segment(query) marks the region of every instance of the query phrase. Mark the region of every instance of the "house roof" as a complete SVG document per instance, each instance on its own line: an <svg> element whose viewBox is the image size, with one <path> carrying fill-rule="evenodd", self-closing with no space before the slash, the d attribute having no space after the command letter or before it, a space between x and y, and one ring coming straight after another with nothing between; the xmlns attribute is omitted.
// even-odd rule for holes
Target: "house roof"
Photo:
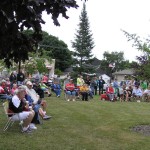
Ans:
<svg viewBox="0 0 150 150"><path fill-rule="evenodd" d="M113 75L133 75L135 73L133 69L126 69L121 71L115 72L114 71Z"/></svg>

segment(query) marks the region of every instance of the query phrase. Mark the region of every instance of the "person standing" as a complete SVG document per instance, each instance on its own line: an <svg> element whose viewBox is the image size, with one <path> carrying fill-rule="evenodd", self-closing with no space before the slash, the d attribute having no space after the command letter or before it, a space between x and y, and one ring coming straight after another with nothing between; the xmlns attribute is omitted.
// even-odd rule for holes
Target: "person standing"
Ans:
<svg viewBox="0 0 150 150"><path fill-rule="evenodd" d="M89 74L88 76L87 74L85 81L85 82L89 87L91 83L91 81Z"/></svg>
<svg viewBox="0 0 150 150"><path fill-rule="evenodd" d="M10 81L10 88L12 88L14 83L16 83L17 78L15 74L15 72L12 72L10 75L9 79Z"/></svg>
<svg viewBox="0 0 150 150"><path fill-rule="evenodd" d="M17 75L17 85L22 85L25 79L25 76L23 72L21 71L23 70L20 70Z"/></svg>
<svg viewBox="0 0 150 150"><path fill-rule="evenodd" d="M94 95L97 95L97 91L98 81L96 75L93 80L94 90Z"/></svg>
<svg viewBox="0 0 150 150"><path fill-rule="evenodd" d="M113 86L116 92L117 97L119 94L119 84L116 78L115 78L113 82Z"/></svg>
<svg viewBox="0 0 150 150"><path fill-rule="evenodd" d="M77 79L77 87L80 88L80 86L81 86L85 83L83 79L83 76L81 75L79 75Z"/></svg>
<svg viewBox="0 0 150 150"><path fill-rule="evenodd" d="M79 99L80 91L80 87L85 83L83 79L83 76L82 75L78 75L77 80L77 86L78 92L77 93Z"/></svg>
<svg viewBox="0 0 150 150"><path fill-rule="evenodd" d="M104 93L103 92L105 82L102 77L103 76L101 76L98 81L99 91L99 95Z"/></svg>

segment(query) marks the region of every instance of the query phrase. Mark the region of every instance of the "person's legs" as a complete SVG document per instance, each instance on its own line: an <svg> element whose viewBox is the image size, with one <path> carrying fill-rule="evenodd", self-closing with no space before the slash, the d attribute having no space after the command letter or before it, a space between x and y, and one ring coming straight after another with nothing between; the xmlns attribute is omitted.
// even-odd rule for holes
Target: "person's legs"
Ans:
<svg viewBox="0 0 150 150"><path fill-rule="evenodd" d="M129 96L128 92L126 92L125 99L125 101L128 101L129 100Z"/></svg>
<svg viewBox="0 0 150 150"><path fill-rule="evenodd" d="M28 127L30 124L35 114L34 111L30 111L29 116L24 120L23 121L23 127L28 128Z"/></svg>
<svg viewBox="0 0 150 150"><path fill-rule="evenodd" d="M90 90L89 94L90 98L93 98L93 94Z"/></svg>
<svg viewBox="0 0 150 150"><path fill-rule="evenodd" d="M88 101L88 94L89 93L85 92L85 101Z"/></svg>
<svg viewBox="0 0 150 150"><path fill-rule="evenodd" d="M103 95L103 86L101 89Z"/></svg>
<svg viewBox="0 0 150 150"><path fill-rule="evenodd" d="M58 96L62 95L61 94L61 89L58 89Z"/></svg>
<svg viewBox="0 0 150 150"><path fill-rule="evenodd" d="M103 88L101 87L99 87L99 95L103 94Z"/></svg>
<svg viewBox="0 0 150 150"><path fill-rule="evenodd" d="M46 111L47 105L47 104L45 100L42 100L41 103L41 105L44 111Z"/></svg>
<svg viewBox="0 0 150 150"><path fill-rule="evenodd" d="M32 126L34 124L39 124L40 122L39 117L39 113L34 111L35 113L35 114L31 122ZM35 128L35 125L34 126Z"/></svg>
<svg viewBox="0 0 150 150"><path fill-rule="evenodd" d="M66 94L67 98L66 96L68 102L69 100L70 102L71 96L71 91L66 91Z"/></svg>
<svg viewBox="0 0 150 150"><path fill-rule="evenodd" d="M55 91L57 97L59 97L61 93L61 89L57 89L53 90Z"/></svg>
<svg viewBox="0 0 150 150"><path fill-rule="evenodd" d="M75 101L75 99L76 91L72 91L71 94L72 100Z"/></svg>
<svg viewBox="0 0 150 150"><path fill-rule="evenodd" d="M95 95L97 95L97 86L94 86L95 91Z"/></svg>
<svg viewBox="0 0 150 150"><path fill-rule="evenodd" d="M84 96L85 98L84 93L85 92L81 92L82 97L82 101L84 101Z"/></svg>
<svg viewBox="0 0 150 150"><path fill-rule="evenodd" d="M113 101L113 97L114 99L113 94L108 94L109 100L112 101Z"/></svg>
<svg viewBox="0 0 150 150"><path fill-rule="evenodd" d="M53 89L53 91L56 95L57 97L58 94L57 89Z"/></svg>

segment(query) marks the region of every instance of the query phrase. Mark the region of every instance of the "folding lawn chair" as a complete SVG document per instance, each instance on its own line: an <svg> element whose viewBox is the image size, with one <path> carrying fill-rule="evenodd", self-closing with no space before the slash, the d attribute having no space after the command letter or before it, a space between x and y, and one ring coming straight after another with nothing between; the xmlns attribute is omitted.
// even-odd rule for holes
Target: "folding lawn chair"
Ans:
<svg viewBox="0 0 150 150"><path fill-rule="evenodd" d="M7 121L3 129L3 131L5 131L10 127L12 126L15 121L13 119L12 121L12 116L17 114L15 113L8 113L8 101L7 101L3 103L3 106L5 114L7 118ZM19 125L21 126L21 129L23 129L23 125L22 127L23 121L22 120L18 120L20 121ZM18 115L19 118L19 113L17 113ZM10 118L9 115L12 115Z"/></svg>

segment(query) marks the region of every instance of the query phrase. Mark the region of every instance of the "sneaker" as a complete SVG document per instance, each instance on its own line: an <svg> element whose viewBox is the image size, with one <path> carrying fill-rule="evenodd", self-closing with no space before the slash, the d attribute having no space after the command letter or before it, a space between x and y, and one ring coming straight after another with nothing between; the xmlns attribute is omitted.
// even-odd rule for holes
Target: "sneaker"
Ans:
<svg viewBox="0 0 150 150"><path fill-rule="evenodd" d="M70 101L70 99L66 100L69 101Z"/></svg>
<svg viewBox="0 0 150 150"><path fill-rule="evenodd" d="M49 116L45 115L43 118L43 120L47 120L51 118L53 116Z"/></svg>
<svg viewBox="0 0 150 150"><path fill-rule="evenodd" d="M75 101L75 99L72 100Z"/></svg>
<svg viewBox="0 0 150 150"><path fill-rule="evenodd" d="M32 131L33 130L29 129L29 127L23 127L22 132L25 133L32 133Z"/></svg>
<svg viewBox="0 0 150 150"><path fill-rule="evenodd" d="M35 124L31 123L29 126L29 129L33 130L37 130L37 126L36 128Z"/></svg>
<svg viewBox="0 0 150 150"><path fill-rule="evenodd" d="M60 97L60 95L56 96L59 97Z"/></svg>
<svg viewBox="0 0 150 150"><path fill-rule="evenodd" d="M28 134L32 133L32 130L27 129L27 130L21 132L24 133L28 133Z"/></svg>

